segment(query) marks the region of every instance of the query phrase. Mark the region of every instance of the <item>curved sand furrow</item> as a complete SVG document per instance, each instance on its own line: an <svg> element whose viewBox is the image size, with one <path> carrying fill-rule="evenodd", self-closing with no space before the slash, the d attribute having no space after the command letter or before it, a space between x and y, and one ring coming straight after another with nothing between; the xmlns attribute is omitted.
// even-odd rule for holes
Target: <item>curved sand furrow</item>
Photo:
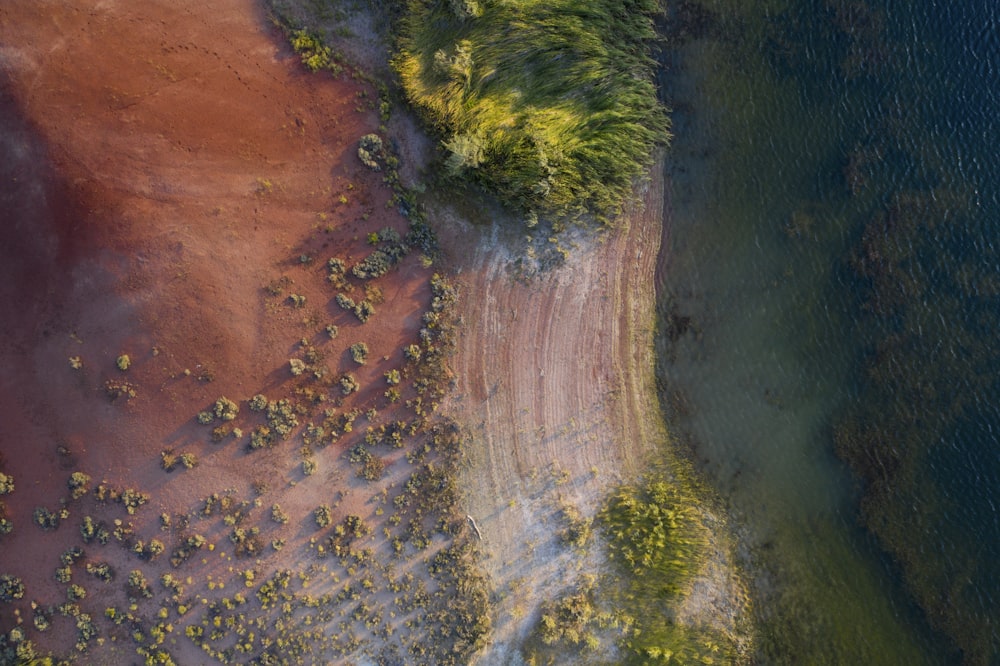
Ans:
<svg viewBox="0 0 1000 666"><path fill-rule="evenodd" d="M512 259L495 240L482 233L472 249L451 248L460 272L464 324L454 363L459 385L449 405L473 431L472 464L464 479L470 513L482 530L486 568L493 577L501 597L493 643L483 656L482 663L502 663L514 658L509 649L525 637L533 625L537 606L572 583L578 566L600 566L597 552L583 558L562 546L555 535L562 525L558 508L565 502L592 516L610 485L634 474L663 435L655 392L653 346L655 300L654 275L663 225L664 181L656 176L639 186L637 200L619 221L619 229L600 237L580 239L563 267L525 282L513 279L509 266ZM651 173L661 174L659 158Z"/></svg>

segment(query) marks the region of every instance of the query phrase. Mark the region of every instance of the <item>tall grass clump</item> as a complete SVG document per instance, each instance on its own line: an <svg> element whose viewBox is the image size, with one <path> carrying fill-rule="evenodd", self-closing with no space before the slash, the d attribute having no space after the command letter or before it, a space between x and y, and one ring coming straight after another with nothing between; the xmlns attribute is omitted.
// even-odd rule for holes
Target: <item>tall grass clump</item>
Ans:
<svg viewBox="0 0 1000 666"><path fill-rule="evenodd" d="M702 500L685 480L655 475L636 485L620 486L608 499L600 515L600 521L608 543L609 557L617 566L621 596L616 605L634 629L622 641L626 664L677 663L729 663L733 657L733 645L729 638L707 627L688 626L673 620L675 609L690 592L694 579L710 556L710 535L703 518Z"/></svg>
<svg viewBox="0 0 1000 666"><path fill-rule="evenodd" d="M401 24L399 50L393 62L409 100L440 137L447 154L447 171L478 183L533 219L538 214L561 222L591 216L605 222L617 213L631 191L633 181L650 164L652 146L669 138L667 114L657 99L648 45L655 35L651 18L658 8L657 0L463 0L412 0Z"/></svg>

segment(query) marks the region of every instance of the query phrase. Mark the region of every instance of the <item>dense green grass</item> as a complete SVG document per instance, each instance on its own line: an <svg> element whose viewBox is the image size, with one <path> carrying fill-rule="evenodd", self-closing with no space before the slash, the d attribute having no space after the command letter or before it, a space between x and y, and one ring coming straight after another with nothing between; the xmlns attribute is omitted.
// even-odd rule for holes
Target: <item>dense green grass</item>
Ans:
<svg viewBox="0 0 1000 666"><path fill-rule="evenodd" d="M620 616L630 618L625 624L635 627L622 640L623 664L681 663L690 664L734 663L736 657L731 639L707 627L693 627L671 620L676 608L690 592L693 580L710 556L711 538L700 508L704 502L690 481L680 477L653 475L637 485L624 485L611 494L600 516L602 526L607 539L610 559L618 566L620 596L616 604Z"/></svg>
<svg viewBox="0 0 1000 666"><path fill-rule="evenodd" d="M447 169L479 183L528 216L543 215L562 222L590 215L605 221L618 212L635 179L650 162L652 146L669 138L667 113L658 102L652 76L654 64L647 52L654 35L652 20L658 0L439 0L412 0L401 24L399 52L393 61L409 100L440 136L448 152Z"/></svg>

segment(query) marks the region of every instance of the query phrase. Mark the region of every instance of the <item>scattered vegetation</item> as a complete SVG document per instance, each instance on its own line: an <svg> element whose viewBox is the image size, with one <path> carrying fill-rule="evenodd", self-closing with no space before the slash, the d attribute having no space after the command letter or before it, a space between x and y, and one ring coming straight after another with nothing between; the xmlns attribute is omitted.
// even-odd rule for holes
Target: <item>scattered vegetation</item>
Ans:
<svg viewBox="0 0 1000 666"><path fill-rule="evenodd" d="M123 397L127 400L134 399L137 395L137 391L135 386L128 381L111 379L105 382L104 386L106 395L113 401Z"/></svg>

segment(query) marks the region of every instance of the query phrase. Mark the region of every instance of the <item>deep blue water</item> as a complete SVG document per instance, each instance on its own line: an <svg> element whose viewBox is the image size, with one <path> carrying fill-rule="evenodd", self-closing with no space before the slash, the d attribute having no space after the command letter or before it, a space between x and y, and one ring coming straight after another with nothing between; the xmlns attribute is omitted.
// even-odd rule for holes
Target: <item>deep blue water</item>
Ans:
<svg viewBox="0 0 1000 666"><path fill-rule="evenodd" d="M661 300L663 311L690 318L691 326L674 342L663 339L661 369L668 415L708 478L734 509L757 577L758 613L766 627L760 659L778 663L1000 663L1000 231L1000 2L974 1L708 0L685 5L691 30L675 44L665 76L675 124L670 164L673 222Z"/></svg>

